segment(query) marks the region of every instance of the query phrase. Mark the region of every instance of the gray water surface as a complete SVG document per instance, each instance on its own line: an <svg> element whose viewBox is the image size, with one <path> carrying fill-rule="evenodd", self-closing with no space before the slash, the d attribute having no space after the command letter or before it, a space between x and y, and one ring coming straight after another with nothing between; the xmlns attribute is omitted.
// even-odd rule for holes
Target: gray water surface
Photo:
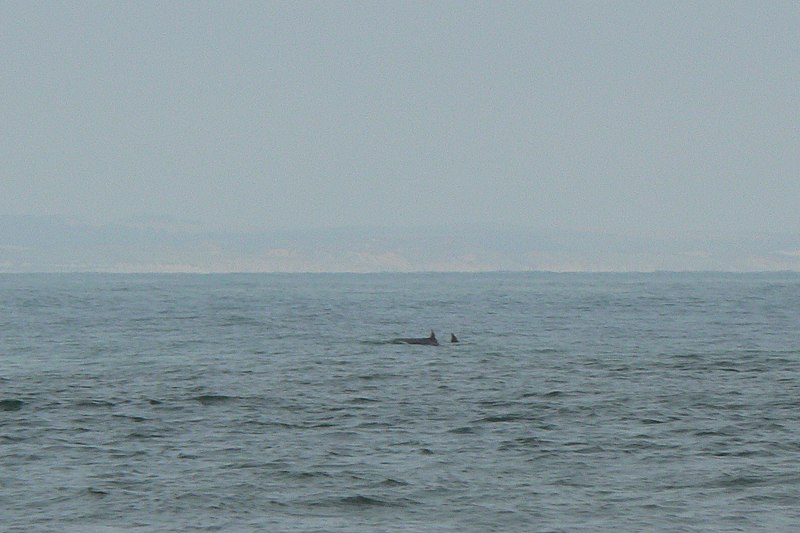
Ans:
<svg viewBox="0 0 800 533"><path fill-rule="evenodd" d="M599 531L800 530L800 275L792 274L662 274L84 275L0 275L0 531ZM435 329L440 347L392 344L394 337L424 336ZM463 341L446 343L452 330Z"/></svg>

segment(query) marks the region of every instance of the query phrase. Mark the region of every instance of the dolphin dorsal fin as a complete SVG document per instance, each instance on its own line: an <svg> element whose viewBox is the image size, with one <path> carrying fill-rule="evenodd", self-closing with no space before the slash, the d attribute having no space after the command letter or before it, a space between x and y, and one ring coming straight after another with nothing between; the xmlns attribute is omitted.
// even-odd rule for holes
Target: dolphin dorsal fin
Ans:
<svg viewBox="0 0 800 533"><path fill-rule="evenodd" d="M431 330L431 333L429 339L436 339L435 334L433 330Z"/></svg>

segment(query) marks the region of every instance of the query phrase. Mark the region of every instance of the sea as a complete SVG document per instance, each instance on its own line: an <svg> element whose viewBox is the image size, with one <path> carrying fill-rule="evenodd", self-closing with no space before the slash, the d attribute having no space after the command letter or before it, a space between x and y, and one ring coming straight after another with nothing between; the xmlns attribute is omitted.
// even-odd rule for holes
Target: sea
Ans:
<svg viewBox="0 0 800 533"><path fill-rule="evenodd" d="M662 273L101 274L0 274L0 532L393 532L800 531L800 274L794 273ZM427 337L434 330L440 346L397 344L395 337Z"/></svg>

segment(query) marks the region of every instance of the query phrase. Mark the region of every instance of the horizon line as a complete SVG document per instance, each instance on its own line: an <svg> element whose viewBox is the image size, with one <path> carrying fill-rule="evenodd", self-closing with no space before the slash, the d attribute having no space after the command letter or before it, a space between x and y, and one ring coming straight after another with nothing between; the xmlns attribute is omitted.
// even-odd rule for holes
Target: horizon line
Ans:
<svg viewBox="0 0 800 533"><path fill-rule="evenodd" d="M317 270L297 271L275 270L271 271L225 270L217 271L185 270L34 270L27 271L21 270L0 271L0 275L65 275L76 274L99 275L113 275L117 276L157 274L162 275L189 275L200 276L223 275L399 275L434 274L467 274L472 275L495 274L612 274L616 275L633 274L729 274L734 275L743 274L800 274L800 270L785 269L745 270L725 270L693 269L671 270L667 269L645 270L562 270L528 269L489 269L485 270L381 270L369 271L347 270Z"/></svg>

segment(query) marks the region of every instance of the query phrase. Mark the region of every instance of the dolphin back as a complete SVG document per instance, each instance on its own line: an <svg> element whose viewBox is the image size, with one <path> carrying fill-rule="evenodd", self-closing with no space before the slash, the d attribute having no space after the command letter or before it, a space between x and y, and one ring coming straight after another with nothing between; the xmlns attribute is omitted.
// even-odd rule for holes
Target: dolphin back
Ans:
<svg viewBox="0 0 800 533"><path fill-rule="evenodd" d="M429 337L419 338L397 338L391 342L396 343L412 344L421 345L426 345L439 346L438 340L437 340L433 329Z"/></svg>

